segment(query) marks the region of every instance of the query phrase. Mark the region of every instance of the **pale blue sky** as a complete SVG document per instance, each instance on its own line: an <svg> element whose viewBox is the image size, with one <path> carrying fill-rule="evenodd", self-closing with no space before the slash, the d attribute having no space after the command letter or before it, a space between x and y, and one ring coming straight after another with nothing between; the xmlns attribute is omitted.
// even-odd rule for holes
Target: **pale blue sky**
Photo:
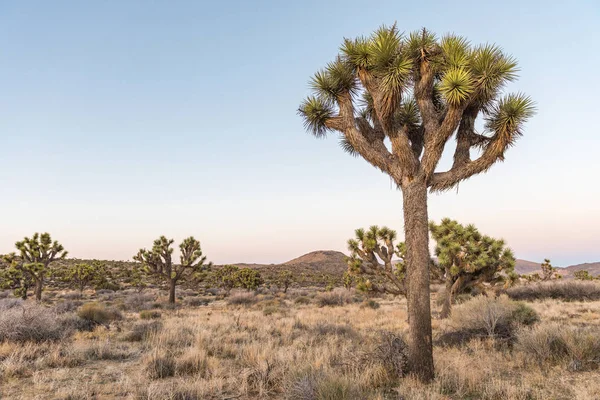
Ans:
<svg viewBox="0 0 600 400"><path fill-rule="evenodd" d="M445 216L476 224L485 233L505 238L520 258L537 261L549 256L558 265L600 260L600 220L598 96L600 85L594 75L600 64L600 4L596 1L414 2L378 1L375 6L363 1L85 1L2 1L0 8L0 253L11 251L15 241L36 231L49 231L76 257L127 259L162 233L178 240L192 234L201 240L207 257L216 262L280 262L317 249L345 250L345 242L357 227L383 223L402 232L401 193L390 189L389 179L362 160L349 157L338 147L336 137L318 141L305 132L295 109L307 93L309 76L335 56L342 38L367 34L382 24L396 21L401 30L410 31L425 26L439 34L452 32L466 36L474 43L495 42L520 61L520 79L508 89L525 92L535 98L539 112L525 128L525 136L509 151L505 162L461 185L460 190L430 197L430 218L438 220Z"/></svg>

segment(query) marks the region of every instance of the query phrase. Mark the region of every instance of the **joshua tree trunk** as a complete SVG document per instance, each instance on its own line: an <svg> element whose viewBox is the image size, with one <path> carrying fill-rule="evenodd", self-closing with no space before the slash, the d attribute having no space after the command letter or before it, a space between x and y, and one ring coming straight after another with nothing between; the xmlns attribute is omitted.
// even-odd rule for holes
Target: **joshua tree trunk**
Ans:
<svg viewBox="0 0 600 400"><path fill-rule="evenodd" d="M409 326L409 360L412 370L424 381L431 381L434 373L432 352L431 354L432 336L430 310L429 268L430 256L428 243L429 239L427 204L427 185L418 178L411 182L405 183L402 187L404 206L404 211L407 275L407 303Z"/></svg>
<svg viewBox="0 0 600 400"><path fill-rule="evenodd" d="M37 301L41 301L42 297L43 282L43 278L38 278L40 279L36 279L35 284L35 297Z"/></svg>
<svg viewBox="0 0 600 400"><path fill-rule="evenodd" d="M169 284L169 303L171 304L175 304L175 297L176 283L175 279L170 279Z"/></svg>
<svg viewBox="0 0 600 400"><path fill-rule="evenodd" d="M440 317L441 318L447 318L449 317L451 312L452 294L452 289L453 285L451 280L446 280L444 296L444 301L441 312Z"/></svg>

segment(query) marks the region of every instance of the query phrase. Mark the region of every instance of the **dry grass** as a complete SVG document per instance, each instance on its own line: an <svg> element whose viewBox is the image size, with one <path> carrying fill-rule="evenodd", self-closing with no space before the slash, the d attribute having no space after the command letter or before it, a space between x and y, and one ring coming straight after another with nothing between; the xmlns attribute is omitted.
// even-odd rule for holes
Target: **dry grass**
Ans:
<svg viewBox="0 0 600 400"><path fill-rule="evenodd" d="M435 346L436 380L430 385L421 384L407 373L404 337L407 327L404 299L380 298L377 307L361 304L354 293L338 290L324 295L334 297L333 306L319 307L323 294L313 291L291 292L286 297L258 294L249 302L212 301L208 306L163 309L161 320L141 321L137 304L148 304L149 296L130 302L121 320L96 327L92 332L75 332L51 343L5 340L0 343L0 397L14 399L81 399L104 398L142 399L325 399L330 400L441 399L600 399L599 361L600 302L564 302L551 299L528 304L535 312L507 299L476 298L456 306L451 321L433 320L435 338L457 329L479 330L485 334L469 337L455 346ZM510 325L513 339L510 343L500 339L497 328ZM112 305L126 300L112 293ZM58 314L50 314L54 318L63 318ZM56 302L64 301L57 295Z"/></svg>

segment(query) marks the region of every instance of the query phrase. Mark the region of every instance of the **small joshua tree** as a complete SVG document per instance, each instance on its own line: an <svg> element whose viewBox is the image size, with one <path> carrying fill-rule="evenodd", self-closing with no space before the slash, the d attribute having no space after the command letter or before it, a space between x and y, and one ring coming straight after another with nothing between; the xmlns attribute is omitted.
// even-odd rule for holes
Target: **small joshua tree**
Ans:
<svg viewBox="0 0 600 400"><path fill-rule="evenodd" d="M237 279L240 287L249 290L256 290L263 282L262 278L259 272L255 270L248 268L243 268L238 271L237 275Z"/></svg>
<svg viewBox="0 0 600 400"><path fill-rule="evenodd" d="M557 273L557 269L551 265L551 261L548 259L544 259L544 261L541 265L541 274L540 279L543 281L547 281L555 279L559 279L563 277L561 275Z"/></svg>
<svg viewBox="0 0 600 400"><path fill-rule="evenodd" d="M593 280L595 279L592 275L591 276L587 270L582 270L578 271L575 271L574 276L576 280L582 280L584 281L589 280Z"/></svg>
<svg viewBox="0 0 600 400"><path fill-rule="evenodd" d="M57 241L52 241L50 234L46 233L41 234L36 233L30 238L26 237L21 241L16 242L16 248L19 250L22 263L19 267L24 275L27 275L27 279L33 280L35 287L35 297L37 301L41 301L42 292L46 276L50 273L50 264L56 260L66 258L67 252L61 244Z"/></svg>
<svg viewBox="0 0 600 400"><path fill-rule="evenodd" d="M193 279L197 273L204 271L212 265L212 263L205 264L207 256L203 256L199 242L193 237L186 238L180 245L180 264L173 264L172 257L173 250L171 246L175 241L162 236L155 241L151 250L140 249L137 255L132 258L140 263L144 266L146 273L162 278L168 283L169 291L169 303L174 305L176 285L183 280Z"/></svg>
<svg viewBox="0 0 600 400"><path fill-rule="evenodd" d="M62 276L62 280L73 285L81 292L87 287L92 285L103 278L102 269L98 268L98 265L92 265L85 263L78 263L68 267Z"/></svg>
<svg viewBox="0 0 600 400"><path fill-rule="evenodd" d="M231 265L224 265L213 272L210 279L211 283L216 286L220 288L225 290L227 295L229 294L232 289L239 286L238 274L240 270L237 266Z"/></svg>
<svg viewBox="0 0 600 400"><path fill-rule="evenodd" d="M24 300L26 300L28 296L28 290L36 284L29 273L28 275L22 268L22 259L14 253L9 254L4 256L0 260L0 288L5 289L12 289L15 296L19 297Z"/></svg>
<svg viewBox="0 0 600 400"><path fill-rule="evenodd" d="M438 258L438 265L444 277L446 289L441 318L449 317L455 296L485 283L494 284L500 282L506 283L508 278L514 280L514 271L515 259L511 250L505 247L504 241L481 234L474 225L463 226L456 221L445 217L439 225L430 222L430 229L432 237L437 243L435 253Z"/></svg>
<svg viewBox="0 0 600 400"><path fill-rule="evenodd" d="M393 245L396 238L396 232L386 227L371 226L368 230L358 229L354 232L357 238L348 240L348 248L351 254L347 261L350 274L364 279L359 279L360 284L359 289L372 292L389 293L395 295L402 295L406 294L405 281L405 266L404 261L406 248L403 242ZM402 260L393 263L394 254Z"/></svg>
<svg viewBox="0 0 600 400"><path fill-rule="evenodd" d="M283 293L287 293L287 291L290 286L293 282L293 275L291 271L287 270L283 270L278 273L276 280L276 283L279 288L283 289Z"/></svg>

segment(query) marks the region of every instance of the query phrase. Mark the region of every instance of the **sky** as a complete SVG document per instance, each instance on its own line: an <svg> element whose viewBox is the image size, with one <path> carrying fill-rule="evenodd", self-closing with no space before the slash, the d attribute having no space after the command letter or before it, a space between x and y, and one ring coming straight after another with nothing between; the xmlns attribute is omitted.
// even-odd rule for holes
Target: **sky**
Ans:
<svg viewBox="0 0 600 400"><path fill-rule="evenodd" d="M461 183L458 190L429 196L429 218L436 221L448 217L476 225L483 233L504 238L519 258L535 261L550 258L555 266L600 261L600 218L598 96L600 85L592 76L600 64L600 4L596 0L473 2L421 1L313 1L59 1L0 0L0 254L14 250L14 242L35 232L49 231L75 258L128 259L163 233L179 242L191 234L200 240L207 258L217 263L253 262L279 263L317 249L347 250L344 245L355 229L379 223L403 232L401 193L390 185L390 179L363 160L350 157L340 149L335 134L322 141L305 132L296 108L308 93L309 76L335 57L343 38L369 34L381 25L396 23L406 33L424 27L442 35L450 32L465 36L473 43L495 43L519 60L520 78L507 89L526 93L536 101L538 113L524 128L524 135L508 153L505 162L495 165L489 172Z"/></svg>

